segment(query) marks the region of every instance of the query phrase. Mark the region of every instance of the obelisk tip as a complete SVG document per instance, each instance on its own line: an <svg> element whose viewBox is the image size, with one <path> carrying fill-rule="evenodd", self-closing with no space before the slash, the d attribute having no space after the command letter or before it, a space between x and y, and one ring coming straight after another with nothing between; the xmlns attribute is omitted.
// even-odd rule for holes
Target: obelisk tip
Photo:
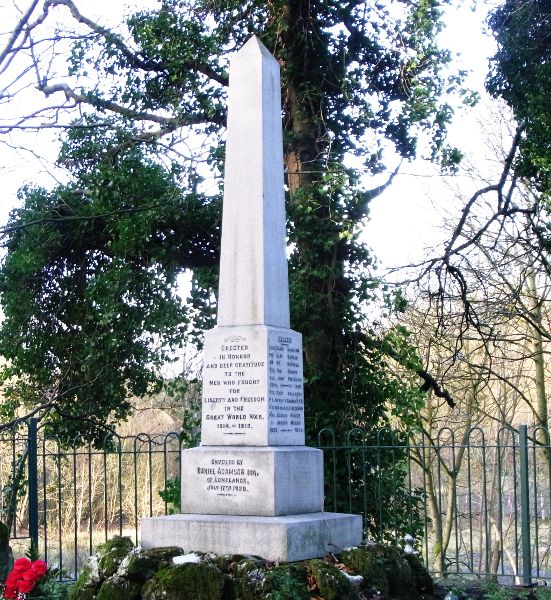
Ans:
<svg viewBox="0 0 551 600"><path fill-rule="evenodd" d="M286 227L283 182L283 154L280 81L278 63L256 37L252 37L233 58L230 67L230 74L227 139L218 305L218 326L265 325L289 328L289 300L286 249Z"/></svg>
<svg viewBox="0 0 551 600"><path fill-rule="evenodd" d="M255 54L261 54L264 58L268 58L276 62L277 62L275 58L259 39L256 35L253 35L241 48L236 54L236 57L249 56Z"/></svg>

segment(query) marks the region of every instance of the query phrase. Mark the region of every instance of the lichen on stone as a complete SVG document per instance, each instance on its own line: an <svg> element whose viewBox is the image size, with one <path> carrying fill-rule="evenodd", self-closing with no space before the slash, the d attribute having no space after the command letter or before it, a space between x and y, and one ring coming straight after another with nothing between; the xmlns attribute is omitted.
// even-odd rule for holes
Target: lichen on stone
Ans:
<svg viewBox="0 0 551 600"><path fill-rule="evenodd" d="M355 600L357 595L350 582L340 570L332 564L326 562L322 560L312 560L308 562L313 579L315 580L321 596L326 600Z"/></svg>
<svg viewBox="0 0 551 600"><path fill-rule="evenodd" d="M134 547L132 540L128 537L124 536L115 536L97 547L96 553L98 557L99 576L102 580L112 576L116 573L122 561Z"/></svg>

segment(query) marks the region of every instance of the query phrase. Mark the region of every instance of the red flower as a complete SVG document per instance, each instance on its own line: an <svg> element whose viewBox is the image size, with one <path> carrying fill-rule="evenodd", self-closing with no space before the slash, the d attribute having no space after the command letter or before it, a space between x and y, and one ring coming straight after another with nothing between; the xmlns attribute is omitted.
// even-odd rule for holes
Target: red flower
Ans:
<svg viewBox="0 0 551 600"><path fill-rule="evenodd" d="M18 592L26 594L32 591L35 582L31 580L28 580L24 579L19 582L18 588Z"/></svg>
<svg viewBox="0 0 551 600"><path fill-rule="evenodd" d="M12 570L7 577L5 582L7 586L14 587L19 579L21 575L21 574L16 572Z"/></svg>
<svg viewBox="0 0 551 600"><path fill-rule="evenodd" d="M32 563L31 568L32 572L36 574L37 578L44 576L47 570L47 566L45 562L41 560L37 560Z"/></svg>
<svg viewBox="0 0 551 600"><path fill-rule="evenodd" d="M6 587L3 593L3 597L6 599L16 599L17 597L17 591L15 588L6 586Z"/></svg>
<svg viewBox="0 0 551 600"><path fill-rule="evenodd" d="M29 583L31 585L31 589L32 589L39 578L33 574L31 570L28 570L30 571L25 572L19 580L17 586L19 590L19 591L23 591L21 587L23 583L24 585L25 583L25 588Z"/></svg>
<svg viewBox="0 0 551 600"><path fill-rule="evenodd" d="M31 562L28 558L18 558L15 562L12 570L6 579L3 595L3 599L16 599L26 597L26 595L33 590L38 580L44 576L47 570L47 564L43 561L39 560Z"/></svg>
<svg viewBox="0 0 551 600"><path fill-rule="evenodd" d="M27 570L31 565L32 564L30 560L29 559L25 557L21 557L21 558L16 559L14 563L13 571L19 572Z"/></svg>

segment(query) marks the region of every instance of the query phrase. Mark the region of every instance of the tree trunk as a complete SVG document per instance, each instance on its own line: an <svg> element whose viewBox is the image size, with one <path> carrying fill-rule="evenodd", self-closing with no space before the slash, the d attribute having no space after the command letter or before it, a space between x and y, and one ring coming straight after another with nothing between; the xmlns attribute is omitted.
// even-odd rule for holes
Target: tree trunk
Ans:
<svg viewBox="0 0 551 600"><path fill-rule="evenodd" d="M307 41L318 34L316 19L311 15L312 4L305 0L295 0L273 7L274 17L283 20L277 46L282 49L279 56L282 67L285 148L284 161L286 169L288 193L288 212L295 231L299 232L292 240L295 247L294 258L294 277L290 284L293 325L302 331L307 386L306 397L307 436L314 436L320 428L327 426L339 428L334 416L345 422L350 409L349 404L343 405L342 377L344 350L343 324L345 320L350 286L345 274L344 266L348 250L347 241L339 238L340 217L337 212L331 212L331 195L324 191L323 180L330 152L329 143L324 124L324 97L316 86L311 73L312 50ZM350 429L354 425L348 420L346 427Z"/></svg>
<svg viewBox="0 0 551 600"><path fill-rule="evenodd" d="M541 331L543 318L542 311L542 300L539 296L535 271L530 266L526 281L526 287L530 305L530 313L535 325L532 329L533 343L533 356L535 367L536 413L536 432L535 441L540 445L543 452L535 454L543 457L543 464L535 465L535 478L540 480L539 492L543 495L544 504L548 509L551 505L551 453L545 379L545 361L543 339ZM543 473L543 477L536 476L541 465Z"/></svg>

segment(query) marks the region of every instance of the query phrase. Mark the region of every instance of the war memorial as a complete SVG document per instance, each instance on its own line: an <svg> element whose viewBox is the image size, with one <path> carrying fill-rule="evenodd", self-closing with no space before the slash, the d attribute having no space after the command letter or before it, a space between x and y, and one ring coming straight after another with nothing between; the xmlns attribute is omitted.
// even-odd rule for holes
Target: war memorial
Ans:
<svg viewBox="0 0 551 600"><path fill-rule="evenodd" d="M324 512L323 451L305 446L302 347L301 334L290 328L283 169L283 156L279 64L257 38L253 36L231 60L217 326L206 333L204 347L201 446L182 451L181 478L182 514L142 519L140 540L144 548L176 545L185 549L220 554L251 554L275 561L299 561L362 543L362 518L358 515Z"/></svg>

